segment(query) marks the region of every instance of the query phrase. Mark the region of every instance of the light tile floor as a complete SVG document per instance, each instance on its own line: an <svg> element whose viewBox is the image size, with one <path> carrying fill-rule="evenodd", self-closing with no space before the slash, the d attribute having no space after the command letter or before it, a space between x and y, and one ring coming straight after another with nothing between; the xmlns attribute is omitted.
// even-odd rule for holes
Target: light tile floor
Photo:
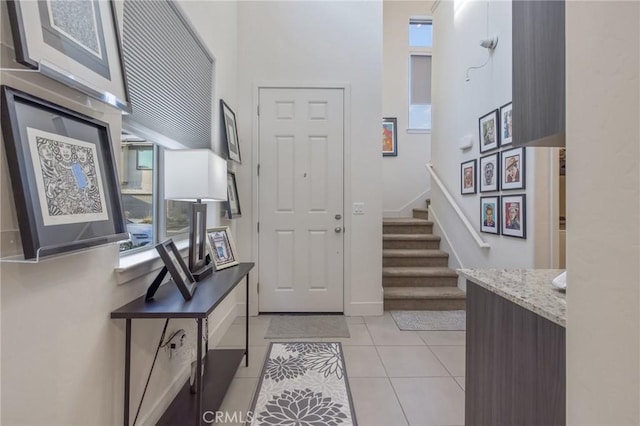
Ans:
<svg viewBox="0 0 640 426"><path fill-rule="evenodd" d="M281 341L338 341L342 343L350 389L358 423L363 426L438 425L464 425L465 346L465 333L460 331L400 331L390 314L386 311L383 316L371 317L346 317L351 337L343 339L285 339ZM250 317L250 348L249 368L241 365L222 405L221 411L234 412L245 412L249 409L269 343L278 339L264 339L270 320L269 316ZM219 347L244 347L244 316L236 319L220 343Z"/></svg>

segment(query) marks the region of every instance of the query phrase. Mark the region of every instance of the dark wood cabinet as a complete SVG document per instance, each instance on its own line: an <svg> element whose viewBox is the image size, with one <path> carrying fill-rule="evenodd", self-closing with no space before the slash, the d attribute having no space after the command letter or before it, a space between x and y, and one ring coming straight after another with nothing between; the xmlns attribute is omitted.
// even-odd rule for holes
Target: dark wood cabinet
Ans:
<svg viewBox="0 0 640 426"><path fill-rule="evenodd" d="M467 280L466 382L466 425L491 425L546 426L565 425L565 382L565 328L546 319Z"/></svg>
<svg viewBox="0 0 640 426"><path fill-rule="evenodd" d="M514 146L565 146L565 0L540 1L522 0L512 2L512 48L513 58L512 81L512 95L513 109L512 113L513 141Z"/></svg>

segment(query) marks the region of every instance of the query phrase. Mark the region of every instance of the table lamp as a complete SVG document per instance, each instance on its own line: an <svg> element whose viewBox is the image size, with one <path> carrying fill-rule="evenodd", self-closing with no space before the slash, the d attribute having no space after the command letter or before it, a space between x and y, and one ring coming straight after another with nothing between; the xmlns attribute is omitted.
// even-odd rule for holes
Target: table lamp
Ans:
<svg viewBox="0 0 640 426"><path fill-rule="evenodd" d="M221 201L227 201L227 162L209 149L185 149L183 150L165 150L164 159L164 183L165 199L192 202L189 232L189 258L188 267L198 282L212 272L212 265L205 262L206 252L206 202Z"/></svg>

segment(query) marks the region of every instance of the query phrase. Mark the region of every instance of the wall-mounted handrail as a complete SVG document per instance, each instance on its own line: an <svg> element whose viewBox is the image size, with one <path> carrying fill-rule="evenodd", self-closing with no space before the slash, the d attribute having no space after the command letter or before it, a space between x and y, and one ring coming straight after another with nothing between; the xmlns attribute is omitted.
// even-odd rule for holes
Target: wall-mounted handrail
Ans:
<svg viewBox="0 0 640 426"><path fill-rule="evenodd" d="M491 246L483 240L479 234L466 217L451 195L442 182L433 168L432 163L427 163L426 167L432 177L433 181L435 181L443 193L445 197L467 229L470 234L480 248L490 248Z"/></svg>

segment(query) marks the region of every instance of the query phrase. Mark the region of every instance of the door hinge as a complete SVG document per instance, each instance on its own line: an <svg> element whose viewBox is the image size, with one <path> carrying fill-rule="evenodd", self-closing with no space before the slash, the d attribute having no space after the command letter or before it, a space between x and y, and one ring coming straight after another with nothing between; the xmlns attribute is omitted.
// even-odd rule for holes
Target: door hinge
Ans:
<svg viewBox="0 0 640 426"><path fill-rule="evenodd" d="M260 284L258 281L257 286L257 292L259 295L259 290Z"/></svg>
<svg viewBox="0 0 640 426"><path fill-rule="evenodd" d="M257 167L257 176L259 176L260 172L260 165L258 162Z"/></svg>
<svg viewBox="0 0 640 426"><path fill-rule="evenodd" d="M260 114L259 109L259 105L257 105L257 113L258 117Z"/></svg>
<svg viewBox="0 0 640 426"><path fill-rule="evenodd" d="M260 230L260 224L261 223L257 222L257 230L258 234Z"/></svg>

